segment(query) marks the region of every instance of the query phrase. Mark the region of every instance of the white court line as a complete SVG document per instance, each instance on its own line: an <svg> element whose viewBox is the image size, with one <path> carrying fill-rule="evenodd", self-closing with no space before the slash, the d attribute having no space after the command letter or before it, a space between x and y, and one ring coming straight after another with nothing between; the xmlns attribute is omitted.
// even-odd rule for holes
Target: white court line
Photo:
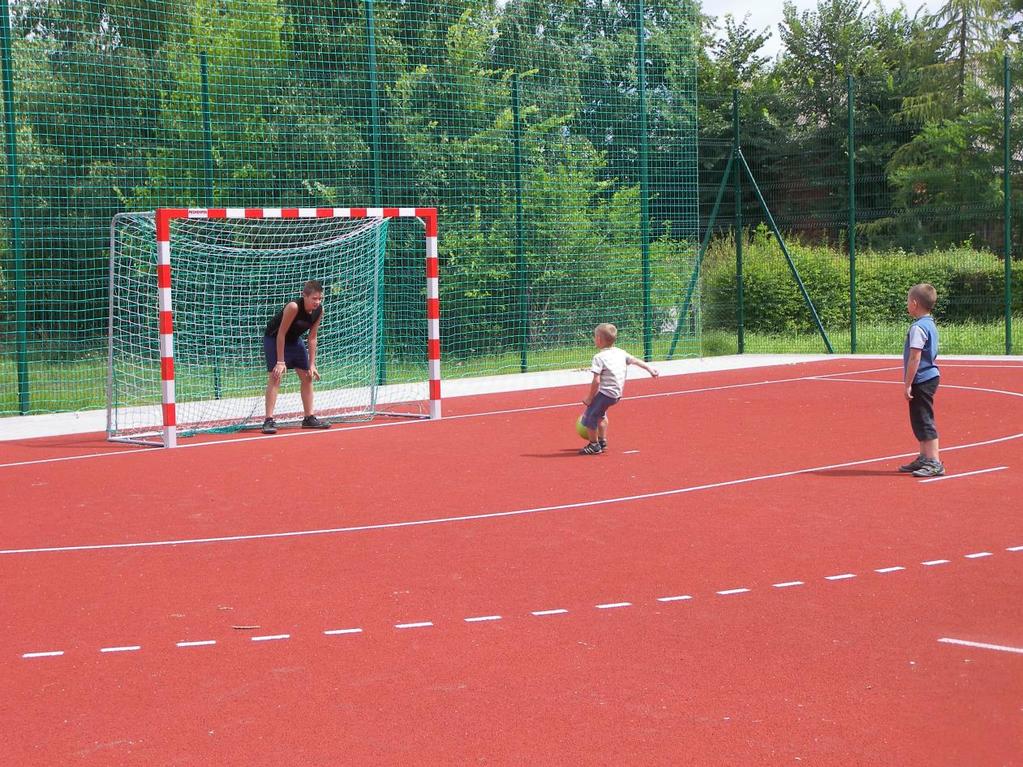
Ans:
<svg viewBox="0 0 1023 767"><path fill-rule="evenodd" d="M1023 654L1023 647L1015 647L985 643L957 639L944 637L937 640L938 642L942 643L1006 652Z"/></svg>
<svg viewBox="0 0 1023 767"><path fill-rule="evenodd" d="M890 573L905 570L905 567L901 566L892 566L874 570L876 572L882 574Z"/></svg>
<svg viewBox="0 0 1023 767"><path fill-rule="evenodd" d="M720 595L732 595L749 592L751 590L748 588L736 588L725 590L715 592Z"/></svg>
<svg viewBox="0 0 1023 767"><path fill-rule="evenodd" d="M920 483L927 483L946 480L972 476L1005 470L1009 467L1004 466L996 467L955 474L949 474L942 476L934 477L920 480Z"/></svg>
<svg viewBox="0 0 1023 767"><path fill-rule="evenodd" d="M825 576L825 580L834 581L849 579L857 577L852 573L845 573L843 574L833 575L829 576Z"/></svg>
<svg viewBox="0 0 1023 767"><path fill-rule="evenodd" d="M129 652L141 650L141 645L135 645L133 646L122 646L102 648L100 650L101 653Z"/></svg>
<svg viewBox="0 0 1023 767"><path fill-rule="evenodd" d="M341 629L327 630L322 633L329 636L338 635L358 634L363 632L363 628L350 628L346 629Z"/></svg>
<svg viewBox="0 0 1023 767"><path fill-rule="evenodd" d="M263 642L285 640L289 639L291 635L289 634L280 634L276 635L270 635L256 636L249 638L254 642Z"/></svg>
<svg viewBox="0 0 1023 767"><path fill-rule="evenodd" d="M421 622L395 624L395 629L410 629L431 627L435 624L429 621L423 621Z"/></svg>
<svg viewBox="0 0 1023 767"><path fill-rule="evenodd" d="M531 614L538 617L545 616L565 614L569 613L567 609L548 609L550 610L533 611Z"/></svg>
<svg viewBox="0 0 1023 767"><path fill-rule="evenodd" d="M936 559L922 562L921 561L921 565L926 566L933 566L951 563L949 559Z"/></svg>
<svg viewBox="0 0 1023 767"><path fill-rule="evenodd" d="M187 641L179 642L175 645L180 648L184 648L216 645L216 640L203 640L199 641Z"/></svg>
<svg viewBox="0 0 1023 767"><path fill-rule="evenodd" d="M64 655L64 651L46 651L44 652L33 652L25 653L20 657L27 659L49 657L58 657Z"/></svg>
<svg viewBox="0 0 1023 767"><path fill-rule="evenodd" d="M966 559L976 559L989 557L994 555L990 552L979 552L975 553L964 555Z"/></svg>
<svg viewBox="0 0 1023 767"><path fill-rule="evenodd" d="M796 586L805 585L803 581L790 581L786 582L777 583L773 584L773 588L787 588Z"/></svg>
<svg viewBox="0 0 1023 767"><path fill-rule="evenodd" d="M1009 547L1005 550L1015 552L1023 551L1023 546L1015 546L1013 547Z"/></svg>
<svg viewBox="0 0 1023 767"><path fill-rule="evenodd" d="M693 596L689 595L677 595L673 596L669 596L657 598L657 602L670 602L691 600Z"/></svg>
<svg viewBox="0 0 1023 767"><path fill-rule="evenodd" d="M615 603L608 603L595 605L596 609L610 609L626 607L632 606L632 602L619 602Z"/></svg>
<svg viewBox="0 0 1023 767"><path fill-rule="evenodd" d="M502 619L502 616L498 615L489 615L487 616L468 617L463 620L468 623L482 622L497 621Z"/></svg>
<svg viewBox="0 0 1023 767"><path fill-rule="evenodd" d="M31 554L175 546L261 540L320 535L344 534L375 530L391 529L472 521L576 509L678 495L849 467L894 460L918 455L914 452L897 454L793 470L648 493L517 510L355 526L254 534L107 544L91 544L67 546L36 547L0 550L0 555ZM641 396L633 399L677 395L761 385L802 381L848 381L856 383L882 383L889 384L894 382L835 378L839 376L874 371L854 371L850 373L820 375L733 385ZM991 445L1023 438L1021 432L992 439L942 448L947 452ZM567 407L577 407L577 402L566 405L554 405L451 417L446 420ZM1023 393L961 386L946 385L946 387L996 393L1023 398ZM222 442L201 443L180 446L184 448L237 443L247 438ZM355 428L391 427L407 422L372 424ZM129 450L119 454L154 454L150 451ZM325 434L330 432L311 429L309 433ZM69 460L83 457L75 456L53 460ZM50 460L46 459L27 463L44 463ZM21 464L0 464L1 468ZM111 454L105 453L85 457L98 457ZM283 436L300 436L304 433Z"/></svg>

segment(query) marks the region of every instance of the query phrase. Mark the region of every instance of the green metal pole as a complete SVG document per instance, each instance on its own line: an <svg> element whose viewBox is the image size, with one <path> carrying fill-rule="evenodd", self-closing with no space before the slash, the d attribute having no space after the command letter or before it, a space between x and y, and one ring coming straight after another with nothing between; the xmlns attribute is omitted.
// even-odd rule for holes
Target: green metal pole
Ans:
<svg viewBox="0 0 1023 767"><path fill-rule="evenodd" d="M380 116L373 0L365 0L366 6L367 41L370 94L370 107L373 201L374 206L381 206L382 202ZM377 378L378 385L385 385L387 378L386 348L387 344L384 310L383 306L385 298L385 280L379 280L377 294L378 308L378 321L380 329L379 343L381 352L378 357Z"/></svg>
<svg viewBox="0 0 1023 767"><path fill-rule="evenodd" d="M214 206L214 167L208 70L207 53L201 50L199 58L200 62L201 110L203 134L204 166L204 181L201 198L203 207L210 208ZM213 366L214 388L214 399L222 399L222 380L220 363L218 354Z"/></svg>
<svg viewBox="0 0 1023 767"><path fill-rule="evenodd" d="M14 259L17 388L20 414L28 414L30 405L28 359L26 269L21 229L20 192L16 144L16 121L14 109L14 88L13 83L9 5L5 3L4 11L0 16L0 48L2 48L3 82L8 199Z"/></svg>
<svg viewBox="0 0 1023 767"><path fill-rule="evenodd" d="M367 41L371 113L371 138L373 185L373 205L382 206L381 159L380 117L377 63L375 37L375 25L373 7L373 0L366 0Z"/></svg>
<svg viewBox="0 0 1023 767"><path fill-rule="evenodd" d="M647 124L644 23L645 15L644 0L637 0L637 65L639 101L640 175L640 183L642 275L643 322L644 340L644 359L649 362L653 356L652 341L652 323L650 244L648 130Z"/></svg>
<svg viewBox="0 0 1023 767"><path fill-rule="evenodd" d="M847 76L848 126L848 252L849 256L850 294L850 350L854 355L857 351L857 315L856 292L857 283L856 270L856 181L855 162L856 158L855 135L855 107L854 103L855 85L852 75Z"/></svg>
<svg viewBox="0 0 1023 767"><path fill-rule="evenodd" d="M828 353L834 353L833 347L811 298L808 293L788 250L783 237L757 184L754 176L740 149L737 156L749 180L770 228L774 234L800 291L805 303L824 342Z"/></svg>
<svg viewBox="0 0 1023 767"><path fill-rule="evenodd" d="M743 279L743 222L741 172L739 164L735 163L733 184L735 207L736 286L737 294L737 353L744 354L744 290ZM733 121L733 158L739 157L740 149L739 91L734 88L733 93L732 115Z"/></svg>
<svg viewBox="0 0 1023 767"><path fill-rule="evenodd" d="M527 265L524 241L524 202L522 156L522 129L520 111L520 90L519 75L516 71L512 77L513 138L514 148L514 164L516 207L516 237L519 327L520 369L523 373L528 371L528 294Z"/></svg>
<svg viewBox="0 0 1023 767"><path fill-rule="evenodd" d="M1005 298L1005 344L1006 354L1012 354L1012 245L1011 241L1012 229L1011 180L1011 100L1011 73L1008 54L1004 58L1003 153L1003 197L1004 241L1003 245Z"/></svg>

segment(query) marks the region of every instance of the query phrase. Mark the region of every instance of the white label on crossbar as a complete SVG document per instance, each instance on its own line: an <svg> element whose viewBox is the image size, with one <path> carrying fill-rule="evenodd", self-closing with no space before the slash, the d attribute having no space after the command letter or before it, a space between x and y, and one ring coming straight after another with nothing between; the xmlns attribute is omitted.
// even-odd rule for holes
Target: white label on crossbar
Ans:
<svg viewBox="0 0 1023 767"><path fill-rule="evenodd" d="M398 208L399 216L404 217L416 217L416 208Z"/></svg>
<svg viewBox="0 0 1023 767"><path fill-rule="evenodd" d="M282 208L264 208L263 211L263 218L282 218Z"/></svg>
<svg viewBox="0 0 1023 767"><path fill-rule="evenodd" d="M347 218L351 217L351 208L333 208L333 215L336 217Z"/></svg>
<svg viewBox="0 0 1023 767"><path fill-rule="evenodd" d="M227 218L245 218L245 208L228 208L224 211Z"/></svg>
<svg viewBox="0 0 1023 767"><path fill-rule="evenodd" d="M187 217L190 219L204 219L208 218L208 210L204 208L202 209L193 209L189 208L187 212Z"/></svg>
<svg viewBox="0 0 1023 767"><path fill-rule="evenodd" d="M382 218L384 214L384 209L379 207L373 208L368 208L366 213L367 217Z"/></svg>
<svg viewBox="0 0 1023 767"><path fill-rule="evenodd" d="M317 208L298 208L298 214L300 218L313 218L317 217Z"/></svg>

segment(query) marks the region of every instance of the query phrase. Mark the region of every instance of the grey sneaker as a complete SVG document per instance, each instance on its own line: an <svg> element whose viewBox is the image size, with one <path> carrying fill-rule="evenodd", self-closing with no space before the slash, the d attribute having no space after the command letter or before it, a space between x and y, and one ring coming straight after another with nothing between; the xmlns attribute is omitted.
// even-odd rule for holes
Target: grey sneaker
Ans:
<svg viewBox="0 0 1023 767"><path fill-rule="evenodd" d="M945 469L943 464L939 461L925 459L922 466L916 470L912 472L913 476L920 477L937 477L945 474Z"/></svg>
<svg viewBox="0 0 1023 767"><path fill-rule="evenodd" d="M276 434L277 430L275 422L273 418L266 418L263 423L261 429L262 433L269 435Z"/></svg>
<svg viewBox="0 0 1023 767"><path fill-rule="evenodd" d="M923 466L927 459L921 454L916 457L913 461L899 467L897 471L904 473L912 473L919 469Z"/></svg>
<svg viewBox="0 0 1023 767"><path fill-rule="evenodd" d="M331 424L321 420L316 415L311 415L304 418L302 422L302 428L313 429L330 429Z"/></svg>
<svg viewBox="0 0 1023 767"><path fill-rule="evenodd" d="M598 442L602 450L606 450L608 445L607 440L605 439L599 439Z"/></svg>
<svg viewBox="0 0 1023 767"><path fill-rule="evenodd" d="M591 442L579 451L579 454L584 455L594 455L602 453L603 449L599 443L600 442Z"/></svg>

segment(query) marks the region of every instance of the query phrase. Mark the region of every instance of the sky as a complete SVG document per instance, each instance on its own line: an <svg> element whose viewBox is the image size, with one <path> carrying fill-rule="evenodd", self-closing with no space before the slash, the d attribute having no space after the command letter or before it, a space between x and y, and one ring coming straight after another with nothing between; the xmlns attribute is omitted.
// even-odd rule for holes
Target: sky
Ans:
<svg viewBox="0 0 1023 767"><path fill-rule="evenodd" d="M763 53L772 57L778 53L781 45L777 27L782 19L784 0L708 0L703 0L702 7L705 14L721 17L730 12L738 21L749 12L751 25L758 30L768 27L772 37L764 46ZM903 0L911 15L921 8L932 12L942 5L944 0ZM799 10L810 10L816 8L818 0L793 0ZM884 0L883 7L890 8L898 6L898 0Z"/></svg>

